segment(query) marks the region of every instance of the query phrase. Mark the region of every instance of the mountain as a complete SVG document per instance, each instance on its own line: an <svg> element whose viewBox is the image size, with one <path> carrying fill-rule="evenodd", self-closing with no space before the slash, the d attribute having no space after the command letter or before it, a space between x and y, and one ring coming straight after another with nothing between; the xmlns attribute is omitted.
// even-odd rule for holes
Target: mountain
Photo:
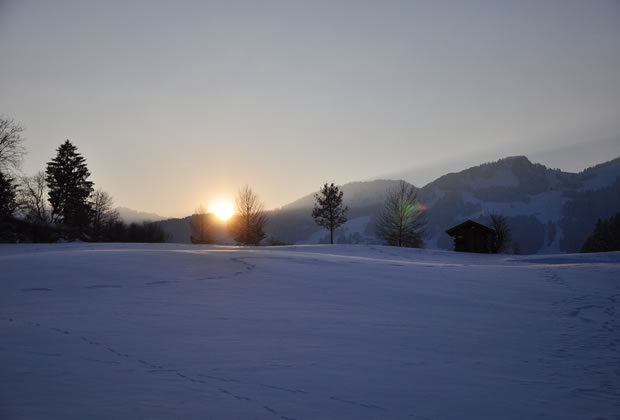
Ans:
<svg viewBox="0 0 620 420"><path fill-rule="evenodd" d="M158 221L166 219L166 218L154 213L143 212L134 210L126 207L117 207L116 209L119 213L121 219L127 223L137 222L138 223L145 221Z"/></svg>
<svg viewBox="0 0 620 420"><path fill-rule="evenodd" d="M530 162L525 156L517 156L503 159L443 176L425 186L420 192L421 199L428 207L429 228L427 242L428 247L450 249L453 240L444 233L445 228L468 218L483 223L487 222L489 213L498 213L507 216L513 233L513 238L523 253L578 252L586 238L592 231L597 218L606 218L620 211L620 158L585 170L579 173L569 173Z"/></svg>
<svg viewBox="0 0 620 420"><path fill-rule="evenodd" d="M166 241L177 243L190 243L191 229L190 225L191 215L183 218L175 218L163 220L157 222L166 233L169 239ZM228 233L224 225L216 221L211 213L211 219L213 224L211 227L216 243L223 245L234 245L235 243L231 236Z"/></svg>
<svg viewBox="0 0 620 420"><path fill-rule="evenodd" d="M507 216L513 233L513 239L524 253L578 252L599 218L607 218L620 211L620 158L587 169L579 173L570 173L548 168L541 164L533 163L524 156L515 156L484 164L455 173L447 174L419 189L419 198L427 207L428 228L425 240L427 248L452 249L452 239L444 231L466 219L488 224L489 213L498 213ZM368 243L379 242L374 233L374 224L387 192L396 186L397 180L368 181L343 184L345 202L349 207L349 222L336 234L337 242L344 243L359 242ZM327 240L327 232L319 228L310 217L314 202L313 193L298 200L272 212L266 229L268 234L288 243L316 243Z"/></svg>
<svg viewBox="0 0 620 420"><path fill-rule="evenodd" d="M468 218L487 225L490 213L502 214L508 218L513 238L522 253L542 253L579 252L585 240L592 231L598 218L608 218L620 212L620 157L573 174L532 162L524 156L513 156L441 176L418 190L420 200L427 208L428 227L425 237L425 246L429 248L452 249L452 239L444 231ZM366 182L352 182L342 186L345 204L349 207L348 222L335 233L336 243L380 243L373 230L387 193L398 185L399 180L375 180ZM265 230L269 239L280 242L301 244L322 243L328 241L328 232L317 226L311 216L314 200L313 192L278 209L268 212L269 219ZM162 227L171 234L176 242L189 242L189 218L161 221Z"/></svg>
<svg viewBox="0 0 620 420"><path fill-rule="evenodd" d="M345 226L336 233L336 241L340 243L365 242L376 242L373 225L370 220L381 210L386 192L396 186L399 181L393 180L376 180L367 182L354 182L345 184L341 187L344 194L344 203L349 209L347 215L349 220ZM268 222L265 230L268 236L286 243L317 243L327 240L328 235L326 231L318 227L311 216L315 201L314 196L317 192L307 195L279 209L268 212ZM355 234L355 238L348 237Z"/></svg>

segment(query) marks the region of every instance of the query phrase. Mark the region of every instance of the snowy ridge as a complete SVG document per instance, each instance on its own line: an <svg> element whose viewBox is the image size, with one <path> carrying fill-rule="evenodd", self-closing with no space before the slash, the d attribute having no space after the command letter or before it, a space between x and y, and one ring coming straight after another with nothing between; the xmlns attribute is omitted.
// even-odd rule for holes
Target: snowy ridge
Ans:
<svg viewBox="0 0 620 420"><path fill-rule="evenodd" d="M569 173L547 168L543 165L530 162L525 156L514 156L442 176L419 190L419 197L428 209L426 214L429 221L425 243L427 248L452 249L452 240L444 231L468 218L486 224L491 213L498 213L507 216L513 232L513 239L522 253L530 254L539 253L578 252L599 218L607 218L620 211L620 158L585 170L580 173ZM357 222L347 225L336 237L338 242L381 243L374 235L374 224L388 190L397 181L373 181L369 183L344 184L345 200L349 206L349 218ZM302 244L319 243L327 232L316 227L311 219L312 194L292 204L293 210L286 206L281 210L272 213L268 231L286 242Z"/></svg>

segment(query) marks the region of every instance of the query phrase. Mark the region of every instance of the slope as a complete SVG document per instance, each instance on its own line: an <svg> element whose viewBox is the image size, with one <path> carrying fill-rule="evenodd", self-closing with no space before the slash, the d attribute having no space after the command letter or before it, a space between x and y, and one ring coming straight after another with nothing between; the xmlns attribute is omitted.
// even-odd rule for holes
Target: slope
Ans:
<svg viewBox="0 0 620 420"><path fill-rule="evenodd" d="M586 255L507 258L436 251L402 250L384 247L334 246L252 248L157 245L54 244L0 246L0 325L4 334L0 351L0 387L2 418L236 418L281 419L338 418L345 419L476 418L611 418L617 414L620 384L618 365L618 285L619 253Z"/></svg>

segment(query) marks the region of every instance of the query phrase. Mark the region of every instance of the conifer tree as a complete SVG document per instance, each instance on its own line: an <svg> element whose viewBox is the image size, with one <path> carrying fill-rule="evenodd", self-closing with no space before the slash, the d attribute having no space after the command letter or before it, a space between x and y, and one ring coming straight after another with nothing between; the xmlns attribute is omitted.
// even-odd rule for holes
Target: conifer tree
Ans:
<svg viewBox="0 0 620 420"><path fill-rule="evenodd" d="M603 252L616 251L620 250L620 212L608 219L598 219L595 226L593 233L588 237L583 246L581 252Z"/></svg>
<svg viewBox="0 0 620 420"><path fill-rule="evenodd" d="M13 182L12 178L0 171L0 221L5 218L12 216L13 213L16 207L16 187Z"/></svg>
<svg viewBox="0 0 620 420"><path fill-rule="evenodd" d="M312 214L316 224L330 231L330 243L334 244L334 231L347 221L346 213L349 209L343 205L343 193L340 188L332 183L329 186L326 182L319 192L314 196L316 201Z"/></svg>
<svg viewBox="0 0 620 420"><path fill-rule="evenodd" d="M89 223L92 211L91 205L88 200L93 190L93 182L87 180L90 175L84 158L77 152L77 148L68 140L57 149L57 156L47 164L46 179L49 190L49 199L52 209L52 221L73 227L83 232Z"/></svg>

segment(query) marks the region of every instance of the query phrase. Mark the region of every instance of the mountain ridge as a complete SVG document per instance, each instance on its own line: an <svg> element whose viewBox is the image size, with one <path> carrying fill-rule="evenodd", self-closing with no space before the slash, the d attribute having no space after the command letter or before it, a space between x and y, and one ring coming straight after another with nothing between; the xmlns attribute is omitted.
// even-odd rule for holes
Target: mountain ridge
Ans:
<svg viewBox="0 0 620 420"><path fill-rule="evenodd" d="M425 241L428 248L451 249L453 241L444 231L467 218L486 224L491 213L504 214L509 220L516 245L523 253L578 252L586 238L592 230L597 218L607 218L620 211L620 156L575 173L551 169L540 163L533 163L525 155L507 157L443 175L417 189L419 198L428 209L426 213L429 222ZM336 234L336 243L380 243L374 232L374 226L387 192L395 187L400 180L382 180L350 182L342 185L345 204L349 207L348 222ZM325 240L327 233L316 225L311 216L315 191L268 213L269 219L265 230L268 236L286 243L317 243Z"/></svg>

